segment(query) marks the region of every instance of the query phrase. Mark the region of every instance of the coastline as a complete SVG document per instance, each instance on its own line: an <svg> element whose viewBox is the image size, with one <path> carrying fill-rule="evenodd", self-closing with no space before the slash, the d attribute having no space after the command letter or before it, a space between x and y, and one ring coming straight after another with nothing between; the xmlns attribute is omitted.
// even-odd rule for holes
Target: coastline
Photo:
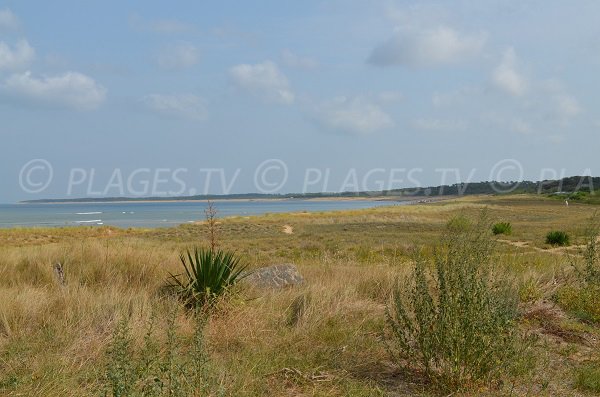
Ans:
<svg viewBox="0 0 600 397"><path fill-rule="evenodd" d="M399 202L429 200L436 200L436 201L453 198L453 196L436 197L422 196L393 196L351 197L346 196L342 197L318 197L304 198L300 197L296 198L292 197L288 198L222 198L195 200L178 200L174 199L156 200L117 200L113 201L99 200L71 201L61 201L57 202L51 201L27 202L17 202L16 205L40 204L47 205L80 204L124 204L147 203L205 203L209 201L214 202L270 202L293 201L315 201L319 202L326 201L382 201Z"/></svg>

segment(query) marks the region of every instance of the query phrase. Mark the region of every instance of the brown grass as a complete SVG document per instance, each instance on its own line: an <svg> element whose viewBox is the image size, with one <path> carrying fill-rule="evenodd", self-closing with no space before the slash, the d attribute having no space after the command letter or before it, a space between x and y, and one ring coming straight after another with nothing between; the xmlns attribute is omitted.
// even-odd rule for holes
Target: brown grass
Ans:
<svg viewBox="0 0 600 397"><path fill-rule="evenodd" d="M502 247L502 266L522 287L522 298L532 304L542 299L551 300L558 287L569 281L571 269L563 253L556 254L543 243L547 230L558 229L569 231L577 244L593 207L575 203L567 208L560 202L530 196L490 197L485 196L436 203L317 214L274 214L257 217L236 217L223 220L219 226L221 248L236 250L251 267L294 262L308 281L304 286L283 291L241 290L211 317L206 330L206 343L213 365L229 396L342 396L427 395L427 388L414 373L408 375L390 363L384 340L384 311L389 291L396 279L407 274L413 245L430 252L448 219L456 214L474 215L487 206L493 218L513 224L513 233ZM0 230L0 396L98 396L106 359L106 349L117 321L123 316L128 317L135 342L140 344L149 318L156 315L160 333L164 333L171 307L161 290L169 271L179 271L178 254L184 248L209 241L204 224L165 229L69 228ZM587 359L597 357L598 328L584 324L582 332L576 330L577 320L569 317L549 320L543 312L522 320L524 330L545 327L547 333L561 336L560 345L540 343L536 347L539 360L533 372L507 380L500 390L479 391L476 395L507 395L512 388L519 395L577 395L570 370L574 350ZM176 321L184 342L190 338L195 324L184 312L179 312ZM66 285L61 287L52 269L58 261L64 268ZM585 347L578 338L582 335L593 345ZM293 234L282 233L283 224L292 228Z"/></svg>

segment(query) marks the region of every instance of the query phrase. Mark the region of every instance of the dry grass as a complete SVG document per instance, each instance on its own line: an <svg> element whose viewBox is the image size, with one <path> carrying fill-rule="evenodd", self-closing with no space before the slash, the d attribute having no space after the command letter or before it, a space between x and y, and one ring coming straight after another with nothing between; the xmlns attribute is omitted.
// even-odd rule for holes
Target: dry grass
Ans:
<svg viewBox="0 0 600 397"><path fill-rule="evenodd" d="M555 253L544 244L545 233L553 229L567 230L577 244L593 207L575 203L566 208L563 203L529 196L473 197L433 204L387 207L366 210L316 214L282 214L224 219L219 227L222 248L236 250L251 267L294 262L308 282L302 287L281 291L244 290L230 299L211 317L206 329L206 342L213 368L229 396L338 396L427 395L427 388L416 374L406 374L390 363L385 342L384 308L395 280L409 271L411 249L415 245L431 250L448 219L456 214L474 215L487 206L492 218L512 223L513 234L502 239L527 244L501 244L502 266L520 286L524 306L551 299L559 287L573 278L564 252ZM159 334L165 333L172 304L161 291L169 271L178 272L178 254L182 249L207 241L206 227L202 224L152 230L103 228L29 229L0 230L0 396L98 396L106 363L106 350L117 321L124 316L128 317L134 341L140 345L149 319L155 315ZM537 363L534 370L507 380L499 390L477 391L476 395L545 395L577 395L571 364L598 359L598 329L565 315L549 317L540 312L521 321L524 331L542 330L536 347ZM175 318L184 351L195 329L193 321L182 311ZM67 284L61 287L52 269L57 261L63 265ZM288 225L293 234L281 233Z"/></svg>

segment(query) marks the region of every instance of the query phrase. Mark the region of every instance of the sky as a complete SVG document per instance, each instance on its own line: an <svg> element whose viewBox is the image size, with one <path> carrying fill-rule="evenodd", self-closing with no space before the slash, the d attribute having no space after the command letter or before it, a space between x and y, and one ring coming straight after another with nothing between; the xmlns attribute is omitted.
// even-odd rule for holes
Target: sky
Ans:
<svg viewBox="0 0 600 397"><path fill-rule="evenodd" d="M600 2L595 0L377 1L334 0L312 1L128 2L34 1L0 1L0 204L29 199L57 197L175 195L214 193L368 190L484 180L548 179L565 175L600 174L598 159L600 120L598 94L600 62Z"/></svg>

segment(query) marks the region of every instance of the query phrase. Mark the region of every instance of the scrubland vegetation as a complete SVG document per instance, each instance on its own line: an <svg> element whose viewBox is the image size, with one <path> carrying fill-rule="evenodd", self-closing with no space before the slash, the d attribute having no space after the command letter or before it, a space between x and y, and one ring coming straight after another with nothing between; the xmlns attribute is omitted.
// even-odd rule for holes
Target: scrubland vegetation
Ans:
<svg viewBox="0 0 600 397"><path fill-rule="evenodd" d="M512 225L508 222L500 222L495 224L494 224L492 228L492 231L494 235L501 235L499 234L510 235L512 232Z"/></svg>
<svg viewBox="0 0 600 397"><path fill-rule="evenodd" d="M248 269L279 263L296 263L307 283L283 290L256 289L241 282L217 297L202 295L204 289L189 290L190 279L180 278L184 298L167 287L170 275L183 274L182 260L192 270L204 258L193 250L200 246L213 251L214 234L203 224L149 230L109 228L19 229L0 230L0 396L421 396L451 395L528 396L582 396L600 392L600 267L593 205L524 195L471 197L423 205L384 207L366 210L313 214L302 213L230 218L219 221L219 250L235 253L238 266L248 265ZM555 229L570 235L570 246L547 245L545 236ZM502 222L511 224L511 233L492 233L492 225Z"/></svg>
<svg viewBox="0 0 600 397"><path fill-rule="evenodd" d="M570 244L570 237L566 232L562 231L552 231L547 234L546 239L546 243L555 246L566 246Z"/></svg>

